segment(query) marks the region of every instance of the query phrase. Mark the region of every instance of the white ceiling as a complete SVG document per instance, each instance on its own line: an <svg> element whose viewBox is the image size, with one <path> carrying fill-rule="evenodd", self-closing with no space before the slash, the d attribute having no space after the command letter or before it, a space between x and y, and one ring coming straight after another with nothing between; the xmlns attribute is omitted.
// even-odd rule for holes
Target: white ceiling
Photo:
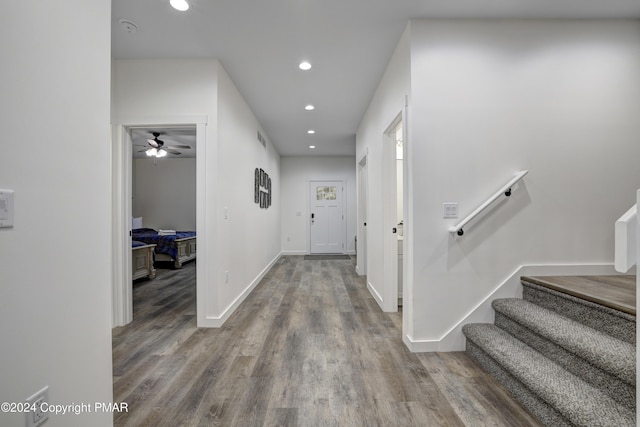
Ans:
<svg viewBox="0 0 640 427"><path fill-rule="evenodd" d="M260 121L269 137L282 155L355 155L355 134L360 121L396 45L410 18L558 18L577 19L600 18L640 18L640 0L268 0L190 0L191 8L186 12L179 12L171 8L168 0L112 0L112 49L114 58L219 58ZM137 24L138 31L134 34L125 32L119 23L122 18ZM310 71L303 72L296 67L301 60L308 60L314 65ZM305 111L304 106L309 103L316 105L315 111ZM307 129L315 129L315 135L307 135ZM318 146L314 151L307 147L312 144Z"/></svg>

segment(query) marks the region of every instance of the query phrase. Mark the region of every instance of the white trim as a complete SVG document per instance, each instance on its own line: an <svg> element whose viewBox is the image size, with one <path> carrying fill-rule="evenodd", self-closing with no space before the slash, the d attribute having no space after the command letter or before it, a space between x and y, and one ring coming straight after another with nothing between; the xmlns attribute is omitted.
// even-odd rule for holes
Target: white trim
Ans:
<svg viewBox="0 0 640 427"><path fill-rule="evenodd" d="M415 340L408 335L403 335L403 342L411 352L417 353L432 352L436 352L440 351L439 346L439 341L435 340Z"/></svg>
<svg viewBox="0 0 640 427"><path fill-rule="evenodd" d="M211 155L207 153L207 138L206 129L207 125L206 116L203 121L197 123L196 128L196 235L197 257L202 261L196 264L196 320L199 327L207 313L207 304L210 299L211 289L215 284L214 273L218 267L218 262L215 256L216 250L215 245L210 245L211 239L207 238L209 232L207 225L211 220L207 215L207 205L215 212L217 206L214 190L207 186L207 182L211 183L211 180L207 179L207 158ZM215 224L210 232L215 233ZM214 181L212 186L216 189L217 185ZM211 149L215 154L218 149ZM213 256L208 255L209 250ZM214 162L217 166L217 158ZM209 213L209 217L214 216Z"/></svg>
<svg viewBox="0 0 640 427"><path fill-rule="evenodd" d="M637 204L635 204L615 222L614 231L615 229L615 267L618 272L628 272L636 263L636 251L637 219Z"/></svg>
<svg viewBox="0 0 640 427"><path fill-rule="evenodd" d="M567 264L565 265L523 265L518 268L453 326L439 339L423 340L417 340L408 335L403 335L403 340L411 352L437 352L463 351L465 347L465 340L461 330L463 325L469 323L494 323L494 312L491 306L493 300L499 298L522 298L522 287L520 281L520 276L547 275L612 275L621 274L616 272L612 264Z"/></svg>
<svg viewBox="0 0 640 427"><path fill-rule="evenodd" d="M367 281L367 288L380 307L382 310L383 308L383 301L381 296L369 281Z"/></svg>
<svg viewBox="0 0 640 427"><path fill-rule="evenodd" d="M197 325L200 327L211 327L218 328L223 326L223 325L260 282L280 258L284 254L280 253L267 265L249 285L222 313L220 316L206 316L202 324Z"/></svg>
<svg viewBox="0 0 640 427"><path fill-rule="evenodd" d="M298 256L307 255L310 253L307 251L282 251L280 255L283 256Z"/></svg>
<svg viewBox="0 0 640 427"><path fill-rule="evenodd" d="M382 149L382 167L383 223L383 285L382 294L384 295L382 308L386 312L398 312L398 243L397 234L392 233L392 229L397 227L398 220L397 209L397 170L396 141L395 128L402 123L404 136L403 109L393 119L382 135L383 144Z"/></svg>
<svg viewBox="0 0 640 427"><path fill-rule="evenodd" d="M367 228L364 224L369 220L367 218L369 210L368 203L369 198L368 189L368 146L358 160L356 166L356 220L357 221L356 228L357 241L356 254L361 254L357 256L356 265L356 272L359 276L366 275L367 271L367 243L368 237L367 232Z"/></svg>
<svg viewBox="0 0 640 427"><path fill-rule="evenodd" d="M114 125L112 129L112 257L112 327L123 326L131 321L133 311L131 282L132 284L131 263L130 251L123 250L127 246L128 232L131 227L130 220L126 218L131 211L131 159L126 148L130 145L126 128L122 125Z"/></svg>

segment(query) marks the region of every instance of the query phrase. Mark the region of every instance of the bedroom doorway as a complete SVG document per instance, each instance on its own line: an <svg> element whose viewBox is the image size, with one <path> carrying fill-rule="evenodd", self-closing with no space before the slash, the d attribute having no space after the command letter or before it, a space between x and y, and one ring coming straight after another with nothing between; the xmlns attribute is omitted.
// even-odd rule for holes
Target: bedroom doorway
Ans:
<svg viewBox="0 0 640 427"><path fill-rule="evenodd" d="M114 253L113 326L122 326L133 320L133 278L153 281L158 273L158 267L173 269L189 259L165 256L172 262L154 266L151 257L155 257L153 247L147 256L132 247L132 229L137 228L171 231L193 231L195 236L202 227L201 220L204 216L203 190L196 183L204 181L204 163L199 157L204 152L206 118L199 120L188 119L182 120L119 124L114 129L113 159L114 171L114 200L113 249ZM191 261L190 268L195 270L196 301L194 311L198 312L197 298L206 266ZM195 251L203 252L204 246L195 244L198 240L196 236L180 254L195 255Z"/></svg>

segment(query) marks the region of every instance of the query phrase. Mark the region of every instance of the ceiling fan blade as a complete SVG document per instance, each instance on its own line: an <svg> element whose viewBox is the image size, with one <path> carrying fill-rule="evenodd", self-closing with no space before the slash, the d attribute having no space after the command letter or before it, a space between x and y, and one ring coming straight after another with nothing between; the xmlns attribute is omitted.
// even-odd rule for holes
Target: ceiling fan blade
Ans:
<svg viewBox="0 0 640 427"><path fill-rule="evenodd" d="M187 145L171 145L169 146L164 146L164 148L177 149L191 149L191 147Z"/></svg>
<svg viewBox="0 0 640 427"><path fill-rule="evenodd" d="M159 144L157 143L159 142L154 139L147 139L148 144L155 148L158 148Z"/></svg>
<svg viewBox="0 0 640 427"><path fill-rule="evenodd" d="M165 138L167 140L171 140L171 144L175 141L177 143L183 144L187 144L193 141L195 141L196 137L195 135L177 135L173 133L170 135L166 135Z"/></svg>
<svg viewBox="0 0 640 427"><path fill-rule="evenodd" d="M170 149L166 148L168 147L163 147L163 149L169 153L176 155L181 155L182 153L178 151Z"/></svg>

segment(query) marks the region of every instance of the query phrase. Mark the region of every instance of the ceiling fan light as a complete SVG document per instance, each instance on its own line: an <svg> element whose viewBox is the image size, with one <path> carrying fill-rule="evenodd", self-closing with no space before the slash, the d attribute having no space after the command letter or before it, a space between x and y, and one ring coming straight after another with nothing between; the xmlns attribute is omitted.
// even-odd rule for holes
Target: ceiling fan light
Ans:
<svg viewBox="0 0 640 427"><path fill-rule="evenodd" d="M167 155L167 151L163 149L158 149L157 152L156 157L158 158L165 157Z"/></svg>
<svg viewBox="0 0 640 427"><path fill-rule="evenodd" d="M158 150L155 148L148 148L150 149L146 150L146 155L150 157L158 155L157 154Z"/></svg>

